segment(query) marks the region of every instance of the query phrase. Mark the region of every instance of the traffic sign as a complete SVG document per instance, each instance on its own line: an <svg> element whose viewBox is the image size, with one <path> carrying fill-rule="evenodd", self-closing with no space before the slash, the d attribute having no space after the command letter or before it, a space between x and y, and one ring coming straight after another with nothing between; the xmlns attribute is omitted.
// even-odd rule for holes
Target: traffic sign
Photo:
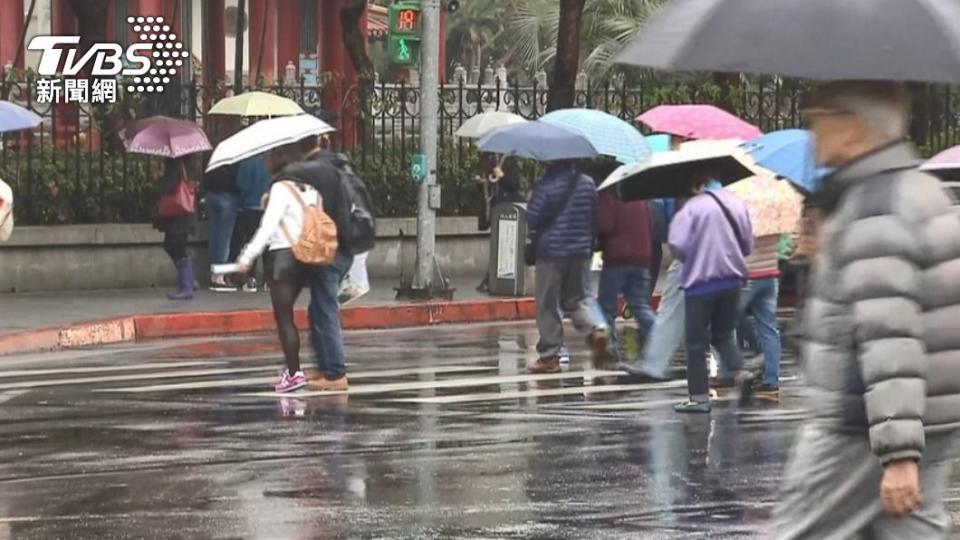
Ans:
<svg viewBox="0 0 960 540"><path fill-rule="evenodd" d="M426 178L427 174L428 162L426 154L414 154L411 158L411 175L416 182L421 182Z"/></svg>
<svg viewBox="0 0 960 540"><path fill-rule="evenodd" d="M390 5L389 10L389 21L388 54L391 62L398 65L411 66L419 64L420 58L421 24L421 8L419 2L401 2Z"/></svg>

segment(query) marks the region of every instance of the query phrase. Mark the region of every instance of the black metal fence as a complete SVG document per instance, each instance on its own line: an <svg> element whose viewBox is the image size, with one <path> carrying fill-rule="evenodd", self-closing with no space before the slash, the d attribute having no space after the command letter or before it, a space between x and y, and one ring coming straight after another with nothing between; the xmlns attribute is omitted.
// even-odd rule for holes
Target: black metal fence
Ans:
<svg viewBox="0 0 960 540"><path fill-rule="evenodd" d="M120 94L120 102L106 107L37 104L31 79L18 82L7 80L0 89L12 101L26 106L44 118L41 126L31 132L3 134L0 150L0 176L12 186L17 196L16 215L21 224L57 224L111 222L149 222L156 196L154 185L162 164L157 159L124 153L119 135L125 120L157 114L192 119L204 126L212 140L217 140L222 125L205 113L216 100L233 94L225 85L207 86L193 83L169 88L164 94L147 97ZM258 88L296 100L306 111L332 120L338 129L334 143L351 157L353 164L371 188L380 216L407 216L415 214L417 186L409 176L409 157L419 150L420 89L414 86L379 83L367 94L330 77L314 87L301 83ZM766 131L800 126L804 84L766 77L743 79L730 86L657 81L631 86L624 83L588 84L577 90L576 106L600 109L629 121L651 107L666 103L718 103ZM548 89L536 83L523 86L496 83L492 84L449 84L441 87L439 181L443 189L442 215L474 215L483 203L473 178L478 172L478 157L470 142L455 138L454 131L472 115L489 110L506 110L531 119L544 114ZM911 135L926 154L960 143L960 94L948 86L919 85L915 86L915 112ZM532 164L525 174L532 180L536 170Z"/></svg>

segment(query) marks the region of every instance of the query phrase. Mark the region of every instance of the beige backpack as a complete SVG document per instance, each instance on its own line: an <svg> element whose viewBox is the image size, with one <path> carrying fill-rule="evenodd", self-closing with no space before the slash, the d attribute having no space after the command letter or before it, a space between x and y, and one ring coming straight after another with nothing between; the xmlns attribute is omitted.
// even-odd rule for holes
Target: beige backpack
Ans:
<svg viewBox="0 0 960 540"><path fill-rule="evenodd" d="M323 266L333 264L338 248L338 231L335 223L323 210L321 196L316 206L306 204L298 188L294 186L292 182L282 182L291 191L301 206L304 216L302 229L299 238L295 241L285 226L281 223L281 228L287 240L291 245L291 249L295 259L304 264L314 266Z"/></svg>

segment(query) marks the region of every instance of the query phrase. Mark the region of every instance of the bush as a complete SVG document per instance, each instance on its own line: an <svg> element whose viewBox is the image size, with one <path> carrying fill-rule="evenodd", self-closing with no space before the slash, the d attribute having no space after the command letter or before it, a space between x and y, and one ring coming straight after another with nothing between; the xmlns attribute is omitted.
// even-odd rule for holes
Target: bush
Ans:
<svg viewBox="0 0 960 540"><path fill-rule="evenodd" d="M156 179L162 171L162 161L144 156L81 151L44 149L34 148L30 150L6 149L0 152L0 175L14 190L16 203L15 210L18 223L25 225L52 225L109 222L147 222L151 221L156 197Z"/></svg>

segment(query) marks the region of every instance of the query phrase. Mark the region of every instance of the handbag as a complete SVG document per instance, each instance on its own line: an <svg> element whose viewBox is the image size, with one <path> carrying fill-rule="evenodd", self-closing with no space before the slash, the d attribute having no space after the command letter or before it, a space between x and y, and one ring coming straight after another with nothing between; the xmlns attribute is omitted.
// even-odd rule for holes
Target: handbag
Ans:
<svg viewBox="0 0 960 540"><path fill-rule="evenodd" d="M527 242L524 247L524 261L527 266L535 266L537 257L538 245L540 232L535 232L528 237ZM563 203L559 208L547 221L542 227L543 232L548 230L554 223L559 216L568 206L576 189L579 178L575 176L566 195Z"/></svg>
<svg viewBox="0 0 960 540"><path fill-rule="evenodd" d="M197 189L197 182L193 181L187 175L186 168L181 165L181 176L174 189L170 192L162 195L159 200L157 206L157 213L160 218L168 219L188 216L194 213Z"/></svg>

